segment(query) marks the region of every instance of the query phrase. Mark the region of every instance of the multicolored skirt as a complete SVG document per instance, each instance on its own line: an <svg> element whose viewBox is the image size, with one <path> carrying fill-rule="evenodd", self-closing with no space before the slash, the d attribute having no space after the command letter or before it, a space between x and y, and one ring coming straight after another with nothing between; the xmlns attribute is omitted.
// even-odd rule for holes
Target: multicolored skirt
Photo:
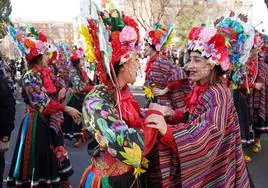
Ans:
<svg viewBox="0 0 268 188"><path fill-rule="evenodd" d="M49 125L47 121L49 118L42 116L35 110L32 109L27 111L22 121L17 140L10 170L7 181L7 185L10 187L59 187L61 183L59 181L69 179L67 178L73 174L73 170L67 155L59 161L56 157L55 153L53 149L58 146L63 146L63 135L60 130L57 134Z"/></svg>

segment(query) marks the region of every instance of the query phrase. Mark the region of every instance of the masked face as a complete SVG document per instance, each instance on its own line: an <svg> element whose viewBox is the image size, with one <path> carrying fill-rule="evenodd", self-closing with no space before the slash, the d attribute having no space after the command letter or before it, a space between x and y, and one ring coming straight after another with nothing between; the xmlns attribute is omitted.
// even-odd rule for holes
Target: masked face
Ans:
<svg viewBox="0 0 268 188"><path fill-rule="evenodd" d="M201 56L201 54L197 52L191 52L190 55L190 62L188 66L189 72L190 72L189 79L193 80L194 81L204 83L208 81L209 81L211 72L213 70L212 66L208 63L208 60Z"/></svg>

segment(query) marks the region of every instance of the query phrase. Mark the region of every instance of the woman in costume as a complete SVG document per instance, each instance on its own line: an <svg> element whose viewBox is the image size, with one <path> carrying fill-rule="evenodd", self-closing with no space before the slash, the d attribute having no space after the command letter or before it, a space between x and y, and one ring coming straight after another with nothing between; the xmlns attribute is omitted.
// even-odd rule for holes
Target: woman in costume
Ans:
<svg viewBox="0 0 268 188"><path fill-rule="evenodd" d="M259 87L253 90L250 95L249 99L250 113L251 122L253 126L254 134L255 138L254 139L253 151L257 153L261 151L261 135L268 132L268 95L267 82L268 78L267 74L268 68L267 64L265 64L262 58L259 58L259 56L266 53L265 38L262 34L256 31L256 34L254 40L254 47L252 50L252 55L251 59L252 67L256 72L253 77L249 78L252 83L258 84Z"/></svg>
<svg viewBox="0 0 268 188"><path fill-rule="evenodd" d="M189 79L197 82L185 102L185 109L173 111L173 123L178 123L171 127L166 122L163 116L159 115L150 115L146 120L147 126L158 129L162 136L161 142L169 146L178 160L178 166L174 167L173 172L179 174L179 178L174 180L170 186L179 187L249 187L249 182L242 150L238 118L231 94L230 90L221 78L221 77L228 69L230 65L227 50L225 44L225 39L218 29L213 27L200 27L193 28L189 34L188 48L190 55L189 69L190 73ZM150 109L160 110L167 115L164 107L153 104Z"/></svg>
<svg viewBox="0 0 268 188"><path fill-rule="evenodd" d="M80 187L114 187L118 188L133 187L139 186L143 183L139 177L141 173L145 172L144 168L148 167L148 162L144 157L150 150L154 144L157 136L157 131L144 126L141 110L138 104L129 90L127 84L131 84L135 82L136 78L136 72L139 67L137 50L135 47L139 40L139 32L137 23L132 18L123 15L122 19L119 10L112 9L110 13L106 11L100 13L102 20L88 20L88 32L95 50L94 54L96 58L97 67L102 85L96 86L91 91L86 97L83 104L83 115L85 126L98 142L99 146L99 150L97 151L90 147L92 159L91 165L86 169L80 183ZM150 113L160 113L152 111Z"/></svg>
<svg viewBox="0 0 268 188"><path fill-rule="evenodd" d="M73 51L71 56L70 61L72 65L69 71L69 83L73 90L73 94L69 97L67 104L79 110L80 111L82 111L82 105L85 95L92 89L94 84L89 78L87 74L83 68L83 65L85 61L83 49L81 48L78 49ZM76 141L73 145L78 148L80 147L83 139L82 124L82 122L79 122L79 124L75 123L72 119L68 114L66 114L64 119L64 123L63 130L65 137L70 139L75 138Z"/></svg>
<svg viewBox="0 0 268 188"><path fill-rule="evenodd" d="M184 71L181 67L177 67L174 63L172 63L164 53L170 45L173 37L174 24L169 24L168 28L163 27L159 24L155 24L153 29L148 32L145 38L145 55L150 57L149 61L147 62L145 72L145 81L144 86L147 99L147 106L149 106L150 102L154 102L163 105L172 107L174 109L182 107L184 99L188 93L189 89L187 77Z"/></svg>
<svg viewBox="0 0 268 188"><path fill-rule="evenodd" d="M250 90L247 88L258 88L258 83L254 84L249 81L249 75L254 75L254 67L252 67L251 61L248 60L251 53L250 52L254 42L254 30L252 26L248 23L247 17L241 14L237 15L232 11L228 17L217 21L217 27L220 28L222 33L224 34L226 43L228 47L229 60L232 65L227 75L228 80L228 84L233 92L234 103L237 111L239 120L241 136L242 143L244 148L249 146L253 141L253 136L252 129L250 125L249 113L248 96ZM247 163L251 160L249 156L244 153L245 159ZM249 74L247 74L249 68Z"/></svg>
<svg viewBox="0 0 268 188"><path fill-rule="evenodd" d="M16 32L14 28L10 26L9 32L14 41L17 45L22 55L26 57L30 70L26 73L22 79L23 95L24 100L27 105L26 112L21 125L9 174L7 182L8 186L27 187L58 187L62 185L65 187L70 187L71 183L68 179L73 172L68 156L68 154L64 147L62 134L53 129L53 117L58 117L57 113L63 112L64 111L68 113L77 121L81 120L81 115L79 111L71 107L66 106L60 103L55 99L50 96L57 92L56 86L53 83L49 74L48 63L49 60L47 38L42 32L37 33L33 28L30 29L31 33L23 33L23 31Z"/></svg>
<svg viewBox="0 0 268 188"><path fill-rule="evenodd" d="M173 109L181 108L183 106L183 102L189 91L189 85L187 76L182 67L178 67L169 60L165 54L165 52L170 46L173 37L173 33L174 25L169 24L168 28L163 27L159 24L155 24L153 29L148 32L145 38L145 54L151 56L146 66L145 73L145 78L144 89L147 100L147 107L152 101L160 105L171 107ZM169 173L172 166L176 165L176 160L172 157L172 153L167 146L157 141L153 149L147 157L150 162L149 164L149 168L147 172L148 180L148 187L161 187L169 183L165 182L163 185L162 178L164 177L173 176Z"/></svg>

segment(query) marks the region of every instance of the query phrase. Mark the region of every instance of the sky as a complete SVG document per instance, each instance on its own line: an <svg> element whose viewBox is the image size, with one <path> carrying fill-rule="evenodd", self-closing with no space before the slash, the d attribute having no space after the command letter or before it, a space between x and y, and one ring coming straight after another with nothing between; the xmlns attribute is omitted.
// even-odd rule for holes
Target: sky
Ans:
<svg viewBox="0 0 268 188"><path fill-rule="evenodd" d="M72 17L73 18L79 15L80 6L79 4L79 0L11 0L12 7L12 11L11 18L20 18L33 21L72 21Z"/></svg>
<svg viewBox="0 0 268 188"><path fill-rule="evenodd" d="M256 28L260 31L263 29L264 29L266 34L268 34L268 12L267 7L264 2L264 0L251 0L253 1L252 14L252 18L253 26L260 25ZM260 24L261 20L264 23Z"/></svg>
<svg viewBox="0 0 268 188"><path fill-rule="evenodd" d="M11 0L13 10L12 10L11 18L20 18L33 21L72 21L72 17L73 18L79 15L80 6L79 4L80 0ZM263 20L263 24L259 25L258 28L260 30L265 29L265 33L268 34L268 13L267 8L264 3L264 0L251 0L253 6L251 10L252 16L252 21L254 26L258 25Z"/></svg>

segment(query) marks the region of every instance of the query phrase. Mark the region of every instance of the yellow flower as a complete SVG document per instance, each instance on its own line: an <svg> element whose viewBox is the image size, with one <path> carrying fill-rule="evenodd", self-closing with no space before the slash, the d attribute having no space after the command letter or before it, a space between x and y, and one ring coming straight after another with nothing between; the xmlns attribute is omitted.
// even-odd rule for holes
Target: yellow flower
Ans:
<svg viewBox="0 0 268 188"><path fill-rule="evenodd" d="M141 164L143 167L148 168L148 166L149 160L145 158L143 158Z"/></svg>
<svg viewBox="0 0 268 188"><path fill-rule="evenodd" d="M232 83L231 86L232 90L235 90L239 87L237 85Z"/></svg>
<svg viewBox="0 0 268 188"><path fill-rule="evenodd" d="M131 148L123 147L125 151L126 152L120 152L120 153L126 160L122 161L125 163L129 165L136 166L140 166L142 156L142 152L139 146L135 143L133 143L133 147Z"/></svg>
<svg viewBox="0 0 268 188"><path fill-rule="evenodd" d="M147 99L148 97L149 100L153 100L154 99L154 95L151 88L150 87L146 87L145 85L144 89L144 93Z"/></svg>
<svg viewBox="0 0 268 188"><path fill-rule="evenodd" d="M138 167L134 169L134 175L136 178L141 175L141 174L147 172L139 166Z"/></svg>

